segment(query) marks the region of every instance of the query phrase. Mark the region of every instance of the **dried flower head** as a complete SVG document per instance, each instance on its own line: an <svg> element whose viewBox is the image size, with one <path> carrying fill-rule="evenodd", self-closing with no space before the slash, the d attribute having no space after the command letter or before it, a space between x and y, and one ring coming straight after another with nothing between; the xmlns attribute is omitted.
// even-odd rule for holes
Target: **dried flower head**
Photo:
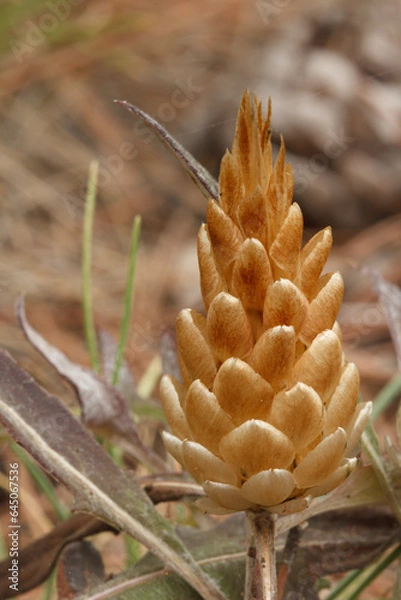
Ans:
<svg viewBox="0 0 401 600"><path fill-rule="evenodd" d="M189 309L182 310L177 319L176 328L179 362L183 383L164 375L161 384L161 396L167 420L172 432L164 435L165 446L176 459L203 487L208 497L199 501L205 510L219 512L265 509L280 513L301 510L315 497L326 493L341 483L356 466L356 458L347 458L357 443L369 417L370 405L358 403L359 375L355 365L346 361L343 355L340 330L336 320L343 294L343 280L338 272L321 275L333 242L330 228L322 229L302 248L303 218L299 205L292 202L293 178L290 165L285 164L284 142L274 164L270 136L270 103L267 118L263 117L261 103L247 92L243 96L238 116L232 152L227 151L222 161L219 182L220 203L210 199L207 209L207 225L202 225L198 237L198 255L202 295L206 310L206 316Z"/></svg>

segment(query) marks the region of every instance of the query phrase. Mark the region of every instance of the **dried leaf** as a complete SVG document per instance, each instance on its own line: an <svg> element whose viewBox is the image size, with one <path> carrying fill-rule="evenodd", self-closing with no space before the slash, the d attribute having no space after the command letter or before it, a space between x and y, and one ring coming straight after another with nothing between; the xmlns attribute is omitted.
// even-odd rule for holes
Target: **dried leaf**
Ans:
<svg viewBox="0 0 401 600"><path fill-rule="evenodd" d="M218 201L218 184L205 168L172 136L170 135L164 127L149 115L135 106L126 101L115 100L115 102L125 107L146 123L149 128L153 130L174 155L183 165L185 169L191 178L200 189L204 196L208 199L211 197Z"/></svg>
<svg viewBox="0 0 401 600"><path fill-rule="evenodd" d="M165 468L164 462L148 448L144 445L138 433L127 401L116 388L89 369L72 362L57 348L48 343L27 321L23 298L21 297L17 300L16 307L17 317L21 327L28 340L75 390L82 409L82 420L89 427L99 431L115 434L129 441L131 450L138 461L160 470Z"/></svg>
<svg viewBox="0 0 401 600"><path fill-rule="evenodd" d="M106 575L104 571L103 562L100 554L90 542L85 541L70 543L63 551L58 568L57 579L57 587L58 597L67 600L71 600L81 593L88 593L92 587L106 580Z"/></svg>
<svg viewBox="0 0 401 600"><path fill-rule="evenodd" d="M286 594L291 598L295 593L302 597L311 597L307 595L316 584L319 578L324 576L363 568L374 560L386 550L401 539L401 530L395 518L387 507L368 507L362 511L358 509L343 511L332 511L314 518L304 532L287 581Z"/></svg>
<svg viewBox="0 0 401 600"><path fill-rule="evenodd" d="M74 496L76 510L90 513L132 536L158 556L166 566L176 572L202 595L207 600L221 600L225 598L197 564L175 533L171 523L160 516L136 480L117 467L92 437L57 398L48 394L25 372L19 368L7 352L0 350L0 419L8 433L34 457L44 469L66 486Z"/></svg>

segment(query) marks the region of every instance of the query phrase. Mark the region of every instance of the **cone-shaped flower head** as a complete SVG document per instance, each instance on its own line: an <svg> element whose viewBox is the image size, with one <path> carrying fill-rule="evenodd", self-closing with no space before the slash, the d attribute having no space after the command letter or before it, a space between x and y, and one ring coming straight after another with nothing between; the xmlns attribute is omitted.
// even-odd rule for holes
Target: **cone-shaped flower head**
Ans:
<svg viewBox="0 0 401 600"><path fill-rule="evenodd" d="M336 321L343 294L343 280L338 272L322 274L332 243L331 228L321 230L302 248L303 222L300 206L292 202L293 178L290 165L286 164L283 142L274 164L270 136L270 104L267 118L263 118L261 103L245 92L239 112L232 152L227 151L222 161L219 183L220 203L210 199L207 209L207 224L201 227L198 237L198 255L202 294L207 316L188 309L181 311L176 322L177 344L182 383L169 376L164 376L161 383L161 397L171 433L164 436L167 449L203 487L208 497L200 501L205 510L220 512L262 508L277 512L301 511L313 497L326 493L343 481L356 465L356 458L348 458L364 429L371 405L358 403L359 375L356 367L344 359L339 326Z"/></svg>

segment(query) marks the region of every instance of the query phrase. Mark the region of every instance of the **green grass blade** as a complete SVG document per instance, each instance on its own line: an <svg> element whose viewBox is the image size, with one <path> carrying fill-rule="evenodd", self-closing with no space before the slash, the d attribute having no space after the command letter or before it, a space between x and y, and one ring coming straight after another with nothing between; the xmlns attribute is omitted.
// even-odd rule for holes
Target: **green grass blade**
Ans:
<svg viewBox="0 0 401 600"><path fill-rule="evenodd" d="M8 556L8 539L6 538L6 534L4 531L4 535L1 531L0 534L0 561L5 560Z"/></svg>
<svg viewBox="0 0 401 600"><path fill-rule="evenodd" d="M141 557L141 546L138 541L128 535L124 536L126 549L127 553L126 563L126 567L128 568L135 564Z"/></svg>
<svg viewBox="0 0 401 600"><path fill-rule="evenodd" d="M325 600L337 600L341 592L342 592L357 578L361 571L360 568L352 571L345 576L343 578L331 592L327 595Z"/></svg>
<svg viewBox="0 0 401 600"><path fill-rule="evenodd" d="M123 316L120 328L119 342L117 350L112 380L113 385L117 384L129 331L130 317L131 317L133 296L134 292L134 285L136 262L138 250L141 223L141 219L138 215L134 220L132 232L129 256L129 261L127 279L124 298L124 303Z"/></svg>
<svg viewBox="0 0 401 600"><path fill-rule="evenodd" d="M377 395L375 399L374 399L371 417L371 421L374 422L377 417L396 399L398 398L401 392L401 373L396 373Z"/></svg>
<svg viewBox="0 0 401 600"><path fill-rule="evenodd" d="M44 586L44 587L41 600L50 600L55 597L54 596L56 582L57 574L57 569L53 569L53 570L50 576L47 580Z"/></svg>
<svg viewBox="0 0 401 600"><path fill-rule="evenodd" d="M99 165L97 161L93 161L90 166L85 204L84 224L83 233L82 268L83 318L84 316L84 328L86 341L90 355L92 369L97 373L100 367L99 354L93 316L91 286L91 275L90 277L92 254L92 245L93 225L96 200L98 171Z"/></svg>

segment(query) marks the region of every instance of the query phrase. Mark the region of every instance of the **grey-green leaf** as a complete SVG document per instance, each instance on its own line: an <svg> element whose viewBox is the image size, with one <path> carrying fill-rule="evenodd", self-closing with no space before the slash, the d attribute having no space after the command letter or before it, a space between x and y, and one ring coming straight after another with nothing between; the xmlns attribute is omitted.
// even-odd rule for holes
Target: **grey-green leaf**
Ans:
<svg viewBox="0 0 401 600"><path fill-rule="evenodd" d="M171 523L160 516L136 480L117 467L102 448L67 409L58 398L47 393L34 381L32 377L20 368L6 351L0 351L0 419L8 433L19 443L40 463L42 467L66 486L74 496L76 509L92 514L134 537L160 558L164 565L177 573L206 599L221 600L226 599L215 584L198 565L176 533Z"/></svg>
<svg viewBox="0 0 401 600"><path fill-rule="evenodd" d="M152 129L184 167L191 178L196 184L207 199L211 197L218 201L218 184L206 169L156 120L146 113L134 105L126 101L115 100L115 102L125 107L147 124L150 129Z"/></svg>

